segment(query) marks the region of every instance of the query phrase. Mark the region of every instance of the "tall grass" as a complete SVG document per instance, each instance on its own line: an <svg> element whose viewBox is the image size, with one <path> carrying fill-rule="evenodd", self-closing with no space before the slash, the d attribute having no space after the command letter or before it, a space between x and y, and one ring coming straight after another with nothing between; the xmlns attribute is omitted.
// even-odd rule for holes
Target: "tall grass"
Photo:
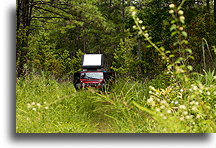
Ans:
<svg viewBox="0 0 216 148"><path fill-rule="evenodd" d="M42 76L32 76L25 79L18 79L16 89L16 132L19 133L198 133L215 132L215 118L216 114L215 107L216 104L215 99L216 92L215 85L215 75L208 76L214 72L208 72L201 76L191 76L191 85L187 85L179 87L169 83L163 82L160 75L152 80L146 81L146 83L136 82L132 80L126 79L117 80L110 91L104 92L92 89L88 90L82 90L76 91L71 82L58 83L54 80L49 80Z"/></svg>

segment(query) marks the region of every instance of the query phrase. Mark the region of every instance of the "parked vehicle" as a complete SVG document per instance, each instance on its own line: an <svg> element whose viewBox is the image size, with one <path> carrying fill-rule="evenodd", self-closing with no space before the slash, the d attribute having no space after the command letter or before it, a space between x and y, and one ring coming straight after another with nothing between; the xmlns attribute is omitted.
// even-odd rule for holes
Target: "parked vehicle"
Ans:
<svg viewBox="0 0 216 148"><path fill-rule="evenodd" d="M74 74L74 84L76 89L91 87L102 89L106 87L109 80L113 77L114 73L105 71L103 67L104 67L103 63L104 59L102 54L84 54L83 57L82 66L83 70Z"/></svg>

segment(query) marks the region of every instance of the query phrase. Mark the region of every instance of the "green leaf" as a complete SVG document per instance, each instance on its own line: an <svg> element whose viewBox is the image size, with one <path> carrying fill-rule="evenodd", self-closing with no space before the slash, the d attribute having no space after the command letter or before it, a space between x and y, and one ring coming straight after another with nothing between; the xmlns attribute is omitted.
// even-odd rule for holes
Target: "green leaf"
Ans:
<svg viewBox="0 0 216 148"><path fill-rule="evenodd" d="M185 51L191 54L192 54L192 50L190 49L185 49Z"/></svg>
<svg viewBox="0 0 216 148"><path fill-rule="evenodd" d="M191 72L193 69L194 68L190 65L188 65L187 67Z"/></svg>
<svg viewBox="0 0 216 148"><path fill-rule="evenodd" d="M182 35L186 38L187 37L187 33L184 31L183 30Z"/></svg>
<svg viewBox="0 0 216 148"><path fill-rule="evenodd" d="M171 37L175 35L176 33L177 35L177 31L175 31L171 33Z"/></svg>

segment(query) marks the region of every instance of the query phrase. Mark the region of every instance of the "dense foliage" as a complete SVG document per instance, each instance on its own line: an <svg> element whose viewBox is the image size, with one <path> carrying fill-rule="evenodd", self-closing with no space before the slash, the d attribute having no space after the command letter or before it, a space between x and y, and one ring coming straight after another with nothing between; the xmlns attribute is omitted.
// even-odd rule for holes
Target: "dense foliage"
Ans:
<svg viewBox="0 0 216 148"><path fill-rule="evenodd" d="M174 0L92 0L79 0L75 1L65 0L45 0L41 1L29 0L17 0L17 19L16 60L17 88L16 132L21 133L39 133L58 133L79 132L90 133L94 132L131 133L159 133L163 132L168 133L193 133L216 132L215 121L216 94L215 81L216 29L215 0L184 0L180 1ZM73 74L81 69L81 58L84 53L102 53L105 57L105 69L116 72L116 82L108 91L101 92L93 89L76 91L72 83Z"/></svg>

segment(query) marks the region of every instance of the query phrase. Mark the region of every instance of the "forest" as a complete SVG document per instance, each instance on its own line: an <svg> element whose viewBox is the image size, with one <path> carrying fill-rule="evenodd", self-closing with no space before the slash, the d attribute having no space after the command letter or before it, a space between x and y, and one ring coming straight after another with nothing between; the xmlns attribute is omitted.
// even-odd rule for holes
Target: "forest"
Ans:
<svg viewBox="0 0 216 148"><path fill-rule="evenodd" d="M75 0L16 0L16 133L23 133L212 133L216 132L215 120L216 112L216 86L215 62L216 50L216 12L215 0ZM81 70L82 56L87 53L104 54L104 68L115 73L115 83L104 92L96 89L82 90L75 90L73 82L74 74Z"/></svg>

